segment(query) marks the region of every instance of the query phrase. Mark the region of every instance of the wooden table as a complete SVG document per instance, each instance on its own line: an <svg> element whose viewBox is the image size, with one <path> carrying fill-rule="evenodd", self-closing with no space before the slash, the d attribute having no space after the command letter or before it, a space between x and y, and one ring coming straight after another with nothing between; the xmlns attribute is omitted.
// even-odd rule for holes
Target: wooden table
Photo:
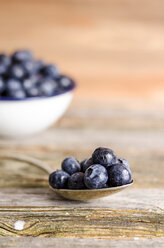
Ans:
<svg viewBox="0 0 164 248"><path fill-rule="evenodd" d="M62 71L74 76L79 83L76 95L70 109L57 125L41 134L32 137L16 140L4 140L0 137L0 155L7 153L20 153L35 157L48 163L54 170L60 167L61 160L67 156L75 156L80 160L89 156L96 147L104 146L113 148L117 154L128 159L132 168L134 183L132 187L115 195L105 198L88 202L82 202L66 201L58 197L49 190L46 175L38 169L31 167L25 164L0 159L0 247L33 247L80 247L164 247L164 121L164 96L164 52L163 48L164 40L163 28L164 24L163 12L164 2L160 0L140 0L136 1L126 0L115 1L111 0L59 0L28 0L0 1L0 28L1 38L0 47L1 51L11 52L19 48L29 48L33 50L38 58L43 58L48 62L57 63ZM22 230L16 230L18 221L22 221Z"/></svg>
<svg viewBox="0 0 164 248"><path fill-rule="evenodd" d="M163 247L164 243L164 202L163 161L164 157L163 152L164 143L163 136L164 116L159 115L150 111L143 111L113 108L96 108L84 109L81 104L77 106L76 100L67 113L57 125L48 130L43 133L30 138L15 140L0 140L0 154L9 153L21 153L32 156L48 163L54 169L60 168L60 164L63 158L71 155L75 156L80 160L89 156L96 147L101 145L113 148L117 154L128 159L131 165L134 179L134 184L131 188L106 198L85 202L79 202L63 200L57 196L48 188L47 177L43 172L26 164L4 160L0 162L0 235L5 237L0 237L1 247L37 247L112 247L121 247L125 245L129 247ZM24 221L24 225L21 230L16 230L15 224L18 221Z"/></svg>

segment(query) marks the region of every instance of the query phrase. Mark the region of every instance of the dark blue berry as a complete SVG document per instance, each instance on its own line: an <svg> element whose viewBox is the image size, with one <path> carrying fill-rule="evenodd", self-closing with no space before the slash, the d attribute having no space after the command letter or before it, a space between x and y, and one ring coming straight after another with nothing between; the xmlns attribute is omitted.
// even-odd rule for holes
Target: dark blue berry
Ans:
<svg viewBox="0 0 164 248"><path fill-rule="evenodd" d="M71 189L76 189L74 190L81 189L85 189L86 187L84 183L84 173L80 172L78 172L73 174L69 177L68 182L68 188Z"/></svg>
<svg viewBox="0 0 164 248"><path fill-rule="evenodd" d="M11 78L7 80L6 84L6 88L8 92L15 91L23 88L22 87L22 86L19 80L12 78Z"/></svg>
<svg viewBox="0 0 164 248"><path fill-rule="evenodd" d="M3 79L3 78L0 77L0 95L3 91L4 93L5 87L5 83Z"/></svg>
<svg viewBox="0 0 164 248"><path fill-rule="evenodd" d="M26 98L26 94L24 90L22 89L18 89L14 91L8 91L8 96L13 98L14 99L22 99Z"/></svg>
<svg viewBox="0 0 164 248"><path fill-rule="evenodd" d="M8 55L4 54L0 54L0 65L1 63L7 67L11 64L11 59Z"/></svg>
<svg viewBox="0 0 164 248"><path fill-rule="evenodd" d="M36 74L32 75L26 79L32 80L31 81L35 86L36 84L39 85L39 84L42 80L42 78L40 74Z"/></svg>
<svg viewBox="0 0 164 248"><path fill-rule="evenodd" d="M58 85L56 81L48 77L49 78L43 78L39 86L39 89L41 93L41 95L46 96L51 96L55 93L58 88Z"/></svg>
<svg viewBox="0 0 164 248"><path fill-rule="evenodd" d="M35 85L34 81L30 78L27 78L23 80L22 85L25 90L27 90L33 88Z"/></svg>
<svg viewBox="0 0 164 248"><path fill-rule="evenodd" d="M21 64L25 72L26 76L30 76L34 74L35 74L36 70L35 66L35 62L31 60L27 60L23 62L21 63L23 64Z"/></svg>
<svg viewBox="0 0 164 248"><path fill-rule="evenodd" d="M90 159L86 159L82 161L81 160L80 166L81 164L81 171L83 172L87 171L85 170L92 165L93 165L93 163L92 158L88 158Z"/></svg>
<svg viewBox="0 0 164 248"><path fill-rule="evenodd" d="M104 187L108 180L108 175L107 171L105 167L99 164L94 164L96 165L91 165L85 172L84 178L85 186L86 184L87 188L94 189L99 189Z"/></svg>
<svg viewBox="0 0 164 248"><path fill-rule="evenodd" d="M115 187L125 185L131 183L132 179L131 177L131 173L123 166L119 164L116 164L111 166L107 168L108 172L108 183L109 187Z"/></svg>
<svg viewBox="0 0 164 248"><path fill-rule="evenodd" d="M4 64L0 62L0 75L5 75L7 73L8 69L5 64Z"/></svg>
<svg viewBox="0 0 164 248"><path fill-rule="evenodd" d="M54 172L49 175L49 183L51 187L58 189L62 189L67 188L67 185L68 179L70 176L69 174L64 171L60 170L58 170Z"/></svg>
<svg viewBox="0 0 164 248"><path fill-rule="evenodd" d="M107 183L102 187L105 188L109 188L108 184Z"/></svg>
<svg viewBox="0 0 164 248"><path fill-rule="evenodd" d="M5 55L7 54L0 54L0 80L3 79L5 83L5 90L2 82L0 82L0 95L6 97L8 96L20 99L25 97L46 96L52 96L56 94L59 94L70 88L74 84L72 80L68 77L60 74L58 69L55 65L49 64L51 65L46 65L40 60L34 60L32 52L28 50L19 50L15 52L10 56ZM18 93L14 92L19 89ZM20 82L16 82L17 79ZM13 82L14 78L16 80ZM9 80L12 79L12 82ZM21 88L20 86L21 83Z"/></svg>
<svg viewBox="0 0 164 248"><path fill-rule="evenodd" d="M10 77L17 78L18 79L22 79L25 75L25 71L23 67L21 66L23 65L15 64L11 66L10 71Z"/></svg>
<svg viewBox="0 0 164 248"><path fill-rule="evenodd" d="M33 55L31 51L27 50L18 50L20 51L16 51L13 55L12 58L14 62L21 62L29 60L32 60L33 59Z"/></svg>
<svg viewBox="0 0 164 248"><path fill-rule="evenodd" d="M59 77L59 72L58 68L54 65L47 65L43 67L41 71L43 74L44 75L49 77L54 78L54 79Z"/></svg>
<svg viewBox="0 0 164 248"><path fill-rule="evenodd" d="M65 159L64 159L61 165L62 166L62 170L63 170L70 174L71 175L77 172L80 172L81 168L81 167L78 161L73 157L69 157Z"/></svg>
<svg viewBox="0 0 164 248"><path fill-rule="evenodd" d="M40 96L40 92L38 87L34 86L33 87L26 89L26 93L28 97L35 97Z"/></svg>
<svg viewBox="0 0 164 248"><path fill-rule="evenodd" d="M72 79L66 76L62 75L63 76L60 76L59 80L59 84L61 88L65 90L66 89L70 89L72 87L73 83Z"/></svg>
<svg viewBox="0 0 164 248"><path fill-rule="evenodd" d="M36 72L41 72L41 71L44 66L44 64L42 60L36 60L38 61L34 61L34 67Z"/></svg>
<svg viewBox="0 0 164 248"><path fill-rule="evenodd" d="M115 163L116 163L116 156L112 149L100 147L98 148L93 152L92 157L94 164L100 164L107 168L108 167Z"/></svg>
<svg viewBox="0 0 164 248"><path fill-rule="evenodd" d="M117 158L117 163L119 163L131 172L130 166L127 160L123 158Z"/></svg>

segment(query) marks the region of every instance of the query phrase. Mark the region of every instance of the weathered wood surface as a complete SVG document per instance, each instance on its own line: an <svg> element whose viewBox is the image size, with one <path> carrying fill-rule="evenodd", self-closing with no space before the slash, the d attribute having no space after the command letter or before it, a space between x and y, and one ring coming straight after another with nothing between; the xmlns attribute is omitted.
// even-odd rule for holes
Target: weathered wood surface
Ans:
<svg viewBox="0 0 164 248"><path fill-rule="evenodd" d="M116 194L109 197L102 198L100 199L96 199L92 201L83 202L73 201L64 200L55 194L54 192L47 188L32 188L19 188L5 188L1 189L0 194L0 206L1 210L6 207L10 207L18 208L19 206L26 207L42 207L46 208L50 206L53 207L58 207L69 208L74 207L101 208L101 207L105 208L123 210L128 210L130 209L135 210L139 210L141 209L146 211L151 212L162 214L164 207L164 193L163 189L143 188L136 188L134 183L131 189L128 189Z"/></svg>
<svg viewBox="0 0 164 248"><path fill-rule="evenodd" d="M16 48L25 47L33 48L37 56L59 64L61 70L73 75L79 84L74 102L64 118L55 126L41 134L28 138L16 140L10 140L0 139L0 155L7 152L21 153L35 157L46 162L54 169L59 168L62 158L71 155L76 156L80 160L89 156L97 146L105 146L113 148L117 154L128 159L132 167L134 182L133 187L109 197L89 202L82 202L66 201L58 197L48 189L47 177L42 171L22 163L0 160L0 247L109 247L164 247L164 143L163 82L164 52L163 48L164 40L163 26L164 22L163 11L164 4L161 0L153 1L116 1L110 0L94 1L90 0L52 1L33 0L25 1L19 0L11 1L0 1L0 27L1 35L0 50L10 52ZM16 230L14 224L19 220L24 222L23 230Z"/></svg>
<svg viewBox="0 0 164 248"><path fill-rule="evenodd" d="M147 211L127 210L117 210L89 208L84 207L80 208L71 206L73 208L62 208L58 207L48 208L39 207L35 208L30 207L26 208L5 208L1 209L0 236L32 236L70 238L86 238L109 239L125 239L137 237L148 238L153 238L164 237L164 218L162 214ZM16 230L13 225L19 220L24 221L24 225L23 230Z"/></svg>
<svg viewBox="0 0 164 248"><path fill-rule="evenodd" d="M78 239L68 238L70 239L62 238L41 238L23 237L17 238L11 237L5 238L7 237L3 237L2 239L1 237L1 248L11 247L14 248L22 248L22 243L24 248L34 247L37 248L43 247L56 248L60 248L67 247L65 248L80 247L78 248L86 247L90 248L91 247L96 247L94 248L100 247L105 248L103 247L110 248L124 247L133 248L135 247L140 248L163 248L164 246L163 245L164 239L142 239L136 238L133 240L113 240L109 241L105 240L85 239Z"/></svg>
<svg viewBox="0 0 164 248"><path fill-rule="evenodd" d="M99 110L95 111L91 108L85 112L85 118L83 115L83 108L76 109L73 104L72 107L57 125L44 133L32 138L15 140L0 140L0 153L8 152L12 152L22 153L36 157L46 162L53 168L59 168L61 160L66 156L73 155L81 159L88 156L97 145L105 145L114 148L119 155L124 156L130 161L132 168L134 181L134 185L130 188L115 195L101 199L85 202L66 201L57 196L48 188L47 175L43 172L24 163L0 160L0 236L25 236L67 238L89 238L109 240L117 239L122 240L134 240L136 247L140 239L154 239L153 244L162 244L164 233L164 187L163 174L164 170L163 163L163 140L162 135L164 131L161 123L164 119L162 115L150 113L146 110L142 112L126 110L119 111ZM14 225L17 220L24 221L24 225L23 230L15 230ZM70 244L76 244L76 241L73 239ZM50 240L49 248L54 241ZM101 121L97 118L97 114L101 117ZM87 243L90 245L94 247L94 243ZM106 246L107 242L102 244ZM3 239L4 244L7 242ZM154 241L158 238L158 242ZM117 247L117 243L113 244Z"/></svg>

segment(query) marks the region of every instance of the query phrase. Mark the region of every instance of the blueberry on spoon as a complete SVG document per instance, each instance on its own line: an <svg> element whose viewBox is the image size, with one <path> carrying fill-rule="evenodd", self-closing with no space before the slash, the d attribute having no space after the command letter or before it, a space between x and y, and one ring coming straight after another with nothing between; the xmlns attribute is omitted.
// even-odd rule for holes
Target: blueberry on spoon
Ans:
<svg viewBox="0 0 164 248"><path fill-rule="evenodd" d="M92 157L94 164L100 164L107 168L113 164L116 163L116 156L113 150L112 150L108 148L100 147L98 148L93 152Z"/></svg>
<svg viewBox="0 0 164 248"><path fill-rule="evenodd" d="M68 182L68 188L71 189L76 189L74 190L81 189L85 189L86 187L84 183L84 173L80 172L77 172L73 174L69 177Z"/></svg>
<svg viewBox="0 0 164 248"><path fill-rule="evenodd" d="M94 164L96 165L91 165L85 172L84 179L85 185L90 189L99 189L104 187L108 180L108 175L107 171L105 167L99 164Z"/></svg>
<svg viewBox="0 0 164 248"><path fill-rule="evenodd" d="M83 172L87 171L85 170L88 169L92 164L93 166L93 162L92 158L88 158L90 159L83 159L85 160L81 161L80 166L81 164L81 171Z"/></svg>
<svg viewBox="0 0 164 248"><path fill-rule="evenodd" d="M60 170L56 170L58 171L52 172L49 176L49 183L51 186L52 187L58 189L62 189L67 188L67 185L68 179L70 176L69 174L64 171Z"/></svg>
<svg viewBox="0 0 164 248"><path fill-rule="evenodd" d="M114 164L116 165L113 165L109 167L108 166L107 172L108 170L108 183L109 187L115 187L124 185L128 184L132 182L131 172L123 166L119 164Z"/></svg>
<svg viewBox="0 0 164 248"><path fill-rule="evenodd" d="M70 174L71 175L77 172L80 172L81 171L81 167L79 162L73 157L69 157L65 159L64 159L61 166L62 166L62 170L63 170Z"/></svg>

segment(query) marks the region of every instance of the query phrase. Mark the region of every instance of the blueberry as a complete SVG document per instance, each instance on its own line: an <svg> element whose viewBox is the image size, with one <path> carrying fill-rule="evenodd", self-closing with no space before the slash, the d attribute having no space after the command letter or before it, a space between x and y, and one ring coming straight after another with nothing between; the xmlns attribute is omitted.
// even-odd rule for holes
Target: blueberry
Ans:
<svg viewBox="0 0 164 248"><path fill-rule="evenodd" d="M39 89L41 93L41 95L46 96L51 96L57 91L58 87L58 83L54 80L48 77L47 78L43 78L40 84Z"/></svg>
<svg viewBox="0 0 164 248"><path fill-rule="evenodd" d="M33 59L33 55L31 51L27 50L18 50L20 51L16 51L12 56L13 61L16 62L21 62L29 60L32 60Z"/></svg>
<svg viewBox="0 0 164 248"><path fill-rule="evenodd" d="M67 185L68 179L70 176L69 174L64 171L60 170L58 170L54 172L49 175L49 182L50 186L54 188L61 189L67 188Z"/></svg>
<svg viewBox="0 0 164 248"><path fill-rule="evenodd" d="M105 188L109 188L108 184L107 183L102 187Z"/></svg>
<svg viewBox="0 0 164 248"><path fill-rule="evenodd" d="M52 78L54 78L54 79L59 77L59 73L58 68L54 65L47 65L43 67L41 71L43 74L43 75L48 76Z"/></svg>
<svg viewBox="0 0 164 248"><path fill-rule="evenodd" d="M36 70L34 61L30 60L27 60L23 62L22 65L22 66L24 69L26 76L30 76L34 74L35 74Z"/></svg>
<svg viewBox="0 0 164 248"><path fill-rule="evenodd" d="M7 69L6 65L1 62L0 63L0 75L2 75L6 74L8 69Z"/></svg>
<svg viewBox="0 0 164 248"><path fill-rule="evenodd" d="M80 172L81 168L81 167L78 161L73 157L69 157L65 159L64 159L61 165L62 166L62 170L63 170L70 174L71 175L77 172Z"/></svg>
<svg viewBox="0 0 164 248"><path fill-rule="evenodd" d="M40 96L40 89L39 91L38 87L34 86L33 87L26 89L26 93L28 97L35 97Z"/></svg>
<svg viewBox="0 0 164 248"><path fill-rule="evenodd" d="M36 72L40 72L44 66L44 64L42 60L36 60L38 61L34 61L34 67Z"/></svg>
<svg viewBox="0 0 164 248"><path fill-rule="evenodd" d="M68 182L68 188L71 189L76 189L74 190L79 189L85 189L86 187L84 183L84 173L80 172L77 172L73 174L69 177Z"/></svg>
<svg viewBox="0 0 164 248"><path fill-rule="evenodd" d="M8 94L8 96L13 98L16 99L22 99L26 98L26 94L24 90L23 89L19 89L14 91L9 91Z"/></svg>
<svg viewBox="0 0 164 248"><path fill-rule="evenodd" d="M128 170L131 172L130 166L127 160L123 158L117 158L117 163L121 164L123 166Z"/></svg>
<svg viewBox="0 0 164 248"><path fill-rule="evenodd" d="M72 79L66 76L62 75L63 76L60 76L59 80L59 84L62 89L68 89L72 87L73 83Z"/></svg>
<svg viewBox="0 0 164 248"><path fill-rule="evenodd" d="M94 164L100 164L107 168L108 167L115 163L116 163L116 156L112 149L100 147L98 148L93 152L92 157Z"/></svg>
<svg viewBox="0 0 164 248"><path fill-rule="evenodd" d="M15 64L11 66L10 71L10 77L17 78L18 79L22 79L25 75L25 71L23 67L21 66L23 65Z"/></svg>
<svg viewBox="0 0 164 248"><path fill-rule="evenodd" d="M42 76L39 74L33 74L35 75L31 75L31 76L27 78L29 79L33 82L32 83L36 85L36 84L39 85L39 84L42 80Z"/></svg>
<svg viewBox="0 0 164 248"><path fill-rule="evenodd" d="M81 164L81 171L83 172L87 171L85 170L92 165L93 165L93 163L92 158L88 158L90 159L86 159L82 161L81 160L80 166Z"/></svg>
<svg viewBox="0 0 164 248"><path fill-rule="evenodd" d="M4 54L0 54L0 65L1 63L7 67L11 64L11 59L8 55Z"/></svg>
<svg viewBox="0 0 164 248"><path fill-rule="evenodd" d="M87 188L94 189L99 189L104 187L108 180L108 175L107 171L105 167L99 164L94 164L96 165L91 165L85 172L84 178L85 186L86 184Z"/></svg>
<svg viewBox="0 0 164 248"><path fill-rule="evenodd" d="M123 166L120 165L120 164L116 164L111 166L107 168L108 172L108 183L109 187L115 187L125 185L131 183L132 179L131 177L131 173Z"/></svg>
<svg viewBox="0 0 164 248"><path fill-rule="evenodd" d="M0 95L5 89L5 83L3 79L3 78L0 77Z"/></svg>
<svg viewBox="0 0 164 248"><path fill-rule="evenodd" d="M27 78L23 80L22 84L25 90L27 90L33 88L35 86L35 82L31 79L33 78Z"/></svg>
<svg viewBox="0 0 164 248"><path fill-rule="evenodd" d="M7 80L6 84L6 88L8 92L12 91L16 91L17 90L22 89L22 86L19 80L12 78L11 78Z"/></svg>

